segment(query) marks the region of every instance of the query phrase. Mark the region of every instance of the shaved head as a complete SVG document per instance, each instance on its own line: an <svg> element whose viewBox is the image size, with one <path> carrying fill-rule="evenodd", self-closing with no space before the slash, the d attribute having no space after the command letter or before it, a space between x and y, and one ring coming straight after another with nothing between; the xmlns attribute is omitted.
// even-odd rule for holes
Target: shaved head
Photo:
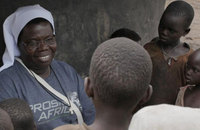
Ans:
<svg viewBox="0 0 200 130"><path fill-rule="evenodd" d="M0 130L14 130L14 128L10 117L7 112L0 108Z"/></svg>
<svg viewBox="0 0 200 130"><path fill-rule="evenodd" d="M7 99L0 102L0 107L6 111L10 116L13 123L13 125L15 129L16 130L35 130L35 125L33 115L31 110L29 106L24 100L16 98L9 98L11 99Z"/></svg>
<svg viewBox="0 0 200 130"><path fill-rule="evenodd" d="M127 38L115 38L106 41L98 46L93 55L91 60L90 69L90 76L92 86L94 86L94 90L103 104L117 107L122 106L130 107L137 104L137 102L141 99L143 95L146 91L150 82L152 69L152 63L149 55L144 48L137 43Z"/></svg>
<svg viewBox="0 0 200 130"><path fill-rule="evenodd" d="M178 0L179 1L174 1L169 4L165 10L162 17L166 14L171 14L169 15L184 17L185 21L185 27L186 29L189 28L190 25L194 17L194 12L193 7L189 4L187 2Z"/></svg>

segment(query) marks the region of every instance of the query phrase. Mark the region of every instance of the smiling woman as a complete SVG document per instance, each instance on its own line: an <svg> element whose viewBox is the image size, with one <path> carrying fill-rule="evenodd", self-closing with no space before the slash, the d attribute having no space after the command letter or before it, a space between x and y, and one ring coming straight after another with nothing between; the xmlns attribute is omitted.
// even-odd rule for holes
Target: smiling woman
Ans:
<svg viewBox="0 0 200 130"><path fill-rule="evenodd" d="M87 124L91 124L93 121L95 112L94 107L91 101L87 96L84 90L84 85L83 80L71 66L63 62L55 60L54 57L57 45L55 37L55 31L53 18L50 12L38 5L31 6L22 7L17 10L6 19L4 23L4 36L6 47L3 58L4 65L0 69L0 100L14 97L24 99L30 106L34 114L34 117L38 130L49 130L64 124L75 124L83 120ZM47 104L51 103L51 105Z"/></svg>
<svg viewBox="0 0 200 130"><path fill-rule="evenodd" d="M47 20L41 18L38 18L34 19L27 24L21 32L18 38L18 44L21 55L20 57L24 63L27 67L35 72L39 75L44 78L48 77L50 73L50 64L55 54L56 50L56 42L54 37L53 32L51 25Z"/></svg>

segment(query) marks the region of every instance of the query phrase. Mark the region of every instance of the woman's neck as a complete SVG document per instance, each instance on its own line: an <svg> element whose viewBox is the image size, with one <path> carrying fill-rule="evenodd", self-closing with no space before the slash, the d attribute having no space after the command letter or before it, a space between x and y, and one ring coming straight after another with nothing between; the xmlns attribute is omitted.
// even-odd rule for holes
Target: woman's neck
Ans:
<svg viewBox="0 0 200 130"><path fill-rule="evenodd" d="M50 74L51 69L50 65L46 66L37 66L32 63L31 65L29 61L28 63L27 61L22 58L24 57L20 57L20 58L25 66L30 70L31 70L41 77L43 78L47 78Z"/></svg>
<svg viewBox="0 0 200 130"><path fill-rule="evenodd" d="M43 78L47 78L50 74L51 69L50 68L52 67L49 66L41 68L37 67L30 67L26 65L28 69L32 70L34 72L38 75Z"/></svg>
<svg viewBox="0 0 200 130"><path fill-rule="evenodd" d="M48 68L36 69L32 69L32 71L33 71L41 77L43 78L47 78L50 74L50 66L46 67Z"/></svg>

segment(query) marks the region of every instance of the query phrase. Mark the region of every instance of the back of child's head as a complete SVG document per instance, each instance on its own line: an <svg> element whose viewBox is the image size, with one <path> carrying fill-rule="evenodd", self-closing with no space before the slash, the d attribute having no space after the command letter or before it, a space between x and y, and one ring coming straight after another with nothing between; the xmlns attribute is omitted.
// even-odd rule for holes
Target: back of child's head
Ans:
<svg viewBox="0 0 200 130"><path fill-rule="evenodd" d="M36 129L33 116L32 112L28 104L23 100L16 98L11 98L0 102L0 107L6 111L9 115L10 116L13 123L14 127L15 130L34 130Z"/></svg>
<svg viewBox="0 0 200 130"><path fill-rule="evenodd" d="M141 38L135 31L125 28L121 28L117 30L111 34L110 38L125 37L137 42L141 40Z"/></svg>
<svg viewBox="0 0 200 130"><path fill-rule="evenodd" d="M10 118L10 117L6 111L0 108L0 130L14 130L12 122Z"/></svg>
<svg viewBox="0 0 200 130"><path fill-rule="evenodd" d="M175 16L180 16L185 18L185 29L189 28L190 25L194 17L194 11L192 6L186 2L185 1L177 0L179 1L174 1L169 4L165 10L162 16L166 15L164 14L169 14Z"/></svg>
<svg viewBox="0 0 200 130"><path fill-rule="evenodd" d="M93 55L91 60L90 69L90 75L91 83L95 92L99 99L99 101L105 105L110 106L117 108L130 108L137 105L137 104L147 90L150 82L152 69L152 63L149 55L144 48L135 42L129 39L125 38L115 38L108 40L98 46Z"/></svg>

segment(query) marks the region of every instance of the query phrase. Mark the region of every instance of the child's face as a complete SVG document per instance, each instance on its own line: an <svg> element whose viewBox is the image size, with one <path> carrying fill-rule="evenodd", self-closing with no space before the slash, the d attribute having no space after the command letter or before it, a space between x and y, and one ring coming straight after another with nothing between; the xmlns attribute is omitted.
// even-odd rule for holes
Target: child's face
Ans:
<svg viewBox="0 0 200 130"><path fill-rule="evenodd" d="M200 83L200 52L196 52L190 55L187 63L186 72L186 80L187 84L194 85L199 85Z"/></svg>
<svg viewBox="0 0 200 130"><path fill-rule="evenodd" d="M169 45L177 43L180 39L180 37L186 35L186 32L184 26L185 22L183 21L185 20L184 17L179 16L175 16L169 13L167 13L163 15L160 21L159 27L158 28L159 38L162 43Z"/></svg>

